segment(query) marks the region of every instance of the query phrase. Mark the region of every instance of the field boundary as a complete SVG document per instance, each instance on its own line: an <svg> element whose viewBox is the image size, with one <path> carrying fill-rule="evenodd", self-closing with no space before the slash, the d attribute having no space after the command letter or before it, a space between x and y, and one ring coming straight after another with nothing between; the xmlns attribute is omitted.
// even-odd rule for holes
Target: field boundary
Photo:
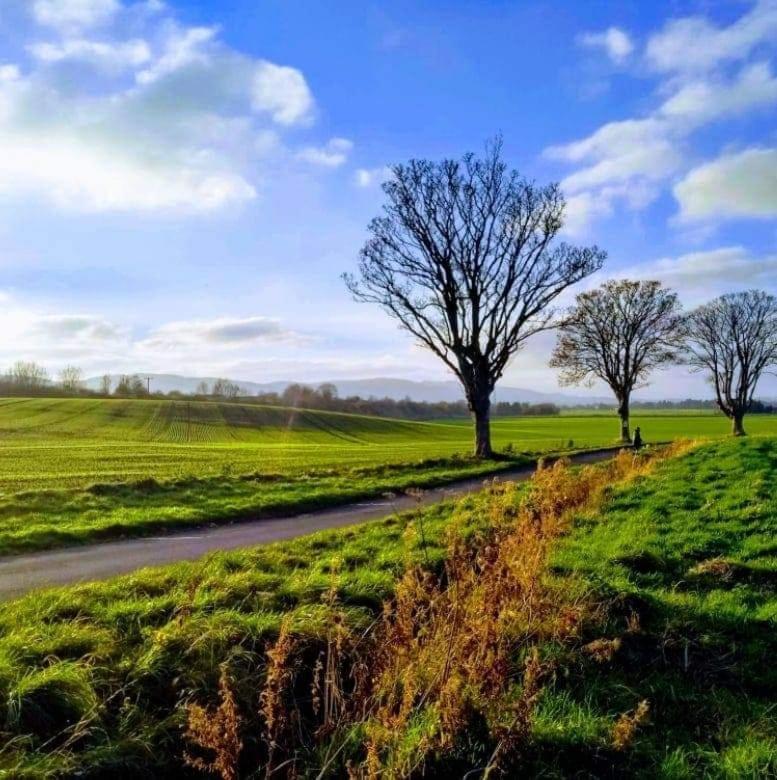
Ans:
<svg viewBox="0 0 777 780"><path fill-rule="evenodd" d="M550 454L516 468L498 469L488 474L451 481L446 484L421 491L407 490L402 493L354 503L346 503L315 511L259 519L246 518L212 527L202 525L147 537L102 542L0 558L0 601L12 599L41 588L77 584L130 573L142 568L191 561L211 553L282 541L325 530L359 524L401 512L456 498L481 489L490 480L526 481L532 474L540 461L547 464L566 457L575 465L605 460L624 447L619 445L575 452Z"/></svg>

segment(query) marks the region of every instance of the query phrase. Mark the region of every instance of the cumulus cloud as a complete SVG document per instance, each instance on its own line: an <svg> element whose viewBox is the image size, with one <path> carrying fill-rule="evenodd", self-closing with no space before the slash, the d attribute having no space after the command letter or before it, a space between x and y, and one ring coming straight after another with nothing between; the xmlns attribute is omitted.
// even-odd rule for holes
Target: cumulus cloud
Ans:
<svg viewBox="0 0 777 780"><path fill-rule="evenodd" d="M774 106L777 102L777 78L773 75L770 64L766 62L760 62L744 68L732 81L719 78L703 79L695 79L684 84L669 98L662 104L658 111L659 115L672 120L677 120L687 123L692 127L726 116L735 116L757 108Z"/></svg>
<svg viewBox="0 0 777 780"><path fill-rule="evenodd" d="M54 63L66 61L85 62L101 68L121 70L137 67L147 62L151 57L151 51L146 41L139 39L115 42L96 41L78 38L54 42L43 42L32 44L27 48L35 58L43 62Z"/></svg>
<svg viewBox="0 0 777 780"><path fill-rule="evenodd" d="M338 167L345 163L349 154L353 147L353 143L349 140L344 138L332 138L322 147L307 146L302 149L297 153L297 158L303 161L316 165L333 168Z"/></svg>
<svg viewBox="0 0 777 780"><path fill-rule="evenodd" d="M619 28L612 26L601 32L589 32L580 36L579 41L581 45L591 48L602 48L611 60L617 64L624 62L630 56L634 49L634 45L628 34Z"/></svg>
<svg viewBox="0 0 777 780"><path fill-rule="evenodd" d="M751 148L737 153L725 154L712 161L692 169L674 188L674 194L680 206L680 219L688 221L701 219L746 217L753 218L771 218L777 216L777 148Z"/></svg>
<svg viewBox="0 0 777 780"><path fill-rule="evenodd" d="M208 211L253 200L265 170L279 171L277 163L296 157L296 150L287 147L284 135L288 127L310 125L315 113L315 102L303 73L294 67L244 55L223 43L217 27L181 25L164 5L149 2L124 6L115 0L40 0L28 7L36 39L26 44L29 62L0 64L0 196L46 199L58 207L81 211ZM347 152L345 139L333 139L327 146L304 146L310 158L317 149L319 164L334 166ZM60 36L50 41L43 37L53 29ZM131 28L132 38L119 33Z"/></svg>
<svg viewBox="0 0 777 780"><path fill-rule="evenodd" d="M111 19L121 7L118 0L34 0L32 7L34 17L41 24L55 29L62 32L71 32L93 27L104 23Z"/></svg>
<svg viewBox="0 0 777 780"><path fill-rule="evenodd" d="M777 253L755 256L741 245L735 245L662 258L618 271L617 275L624 278L657 279L678 292L685 306L694 306L724 293L753 288L764 288L777 292L775 286L777 278Z"/></svg>
<svg viewBox="0 0 777 780"><path fill-rule="evenodd" d="M777 102L777 81L769 61L762 59L747 64L739 62L754 52L763 55L775 23L777 0L765 0L727 27L716 27L701 16L675 20L649 39L645 55L653 67L663 75L656 91L661 101L643 116L608 122L584 138L546 148L544 156L576 167L562 179L562 186L569 199L567 233L582 233L597 219L613 214L617 205L639 210L657 197L673 178L689 171L689 144L692 135L711 122L740 117L757 110L773 109ZM756 214L749 199L745 197L741 212ZM693 188L684 181L678 186L681 194Z"/></svg>
<svg viewBox="0 0 777 780"><path fill-rule="evenodd" d="M244 318L220 318L212 320L199 320L172 322L161 326L153 331L141 344L142 348L154 350L175 350L188 347L202 347L209 344L224 347L237 347L259 342L302 341L303 337L299 334L282 326L278 320L259 316Z"/></svg>
<svg viewBox="0 0 777 780"><path fill-rule="evenodd" d="M378 185L388 180L392 174L392 169L388 166L382 166L373 168L360 168L356 170L354 177L354 181L357 186L363 188L367 188Z"/></svg>
<svg viewBox="0 0 777 780"><path fill-rule="evenodd" d="M120 327L100 317L89 315L76 315L46 315L38 317L32 320L28 329L29 334L34 337L39 336L45 339L65 341L74 339L86 341L109 341L121 338L124 334Z"/></svg>
<svg viewBox="0 0 777 780"><path fill-rule="evenodd" d="M777 34L777 2L773 0L759 0L752 9L730 25L723 27L715 26L706 17L696 16L672 20L664 28L649 39L646 49L646 57L649 64L658 71L667 72L707 71L723 62L740 60L746 57L760 44L774 41Z"/></svg>
<svg viewBox="0 0 777 780"><path fill-rule="evenodd" d="M291 67L276 65L270 62L262 61L256 67L253 78L252 93L252 104L255 110L269 112L276 122L285 125L290 125L309 119L313 106L313 98L305 79L300 71Z"/></svg>

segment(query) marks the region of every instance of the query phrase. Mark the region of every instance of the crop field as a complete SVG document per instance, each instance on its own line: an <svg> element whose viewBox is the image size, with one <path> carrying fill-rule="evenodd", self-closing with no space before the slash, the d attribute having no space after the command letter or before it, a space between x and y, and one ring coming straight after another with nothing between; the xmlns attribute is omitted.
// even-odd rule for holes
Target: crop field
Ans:
<svg viewBox="0 0 777 780"><path fill-rule="evenodd" d="M101 482L124 482L150 478L161 480L246 474L297 474L325 469L379 466L469 453L471 445L471 423L467 420L410 422L354 415L228 403L86 399L9 399L0 399L0 492L86 486ZM574 417L494 418L494 445L499 450L510 444L517 452L535 453L612 444L618 430L614 416L591 415ZM720 415L703 414L670 416L665 414L633 417L647 441L726 435L730 424ZM777 433L777 416L754 416L746 420L751 433Z"/></svg>
<svg viewBox="0 0 777 780"><path fill-rule="evenodd" d="M508 776L555 777L772 778L777 772L775 625L777 438L754 437L697 446L626 482L611 483L595 505L574 514L549 553L546 585L564 610L586 606L585 620L563 639L541 631L528 638L548 669L531 701ZM201 703L219 718L219 676L229 670L234 717L242 742L240 777L255 774L266 756L260 694L267 679L268 650L288 631L288 662L297 677L290 709L308 720L313 661L331 642L331 626L352 626L359 634L376 621L404 572L415 566L435 576L452 553L451 531L471 549L488 543L488 525L512 517L527 488L504 489L353 528L327 532L276 545L213 555L203 561L144 571L112 581L34 594L0 608L0 690L8 705L0 711L0 772L16 777L81 776L208 777L184 766L184 754L194 749L185 729L192 701ZM496 738L476 719L446 755L431 757L427 776L463 776L460 761L476 766L493 752ZM363 731L323 734L343 740L341 751L297 753L299 776L345 776L347 761L362 761ZM403 746L423 737L425 722L410 721Z"/></svg>
<svg viewBox="0 0 777 780"><path fill-rule="evenodd" d="M353 415L228 403L86 399L14 399L0 401L0 555L133 535L142 535L179 527L283 514L373 498L387 492L429 487L467 476L486 475L525 461L527 455L612 444L617 430L616 419L599 416L494 419L494 442L497 449L510 449L510 460L481 462L470 459L471 427L469 421L414 422ZM722 436L729 430L724 417L704 415L634 417L647 441ZM777 417L751 417L747 422L752 433L777 432Z"/></svg>

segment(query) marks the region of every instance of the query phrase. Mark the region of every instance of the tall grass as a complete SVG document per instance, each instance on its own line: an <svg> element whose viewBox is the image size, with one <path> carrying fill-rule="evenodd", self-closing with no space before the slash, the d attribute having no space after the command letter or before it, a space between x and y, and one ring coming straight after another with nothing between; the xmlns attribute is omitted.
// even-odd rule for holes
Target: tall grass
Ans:
<svg viewBox="0 0 777 780"><path fill-rule="evenodd" d="M325 601L328 617L322 638L294 630L288 620L270 650L259 715L264 748L250 757L248 771L262 766L267 776L336 775L346 769L351 778L406 777L463 760L486 775L509 766L528 738L531 715L553 663L540 657L539 648L551 644L564 646L579 636L580 625L593 618L595 604L572 594L547 575L548 556L556 540L567 528L571 514L597 505L607 487L650 471L658 460L623 452L603 467L573 471L564 460L537 472L527 493L521 498L511 484L494 490L488 505L488 529L470 539L451 528L444 567L437 573L418 565L407 569L379 618L366 628L349 625L331 590ZM208 717L199 703L189 704L187 734L192 743L211 757L192 760L192 765L218 770L226 780L238 776L241 758L235 737L213 741L213 727L228 709L232 716L219 733L232 735L255 718L254 713L237 713L231 691L225 690L219 707ZM624 750L643 715L641 710L633 716L624 715L614 727L614 738ZM679 452L680 444L661 456Z"/></svg>

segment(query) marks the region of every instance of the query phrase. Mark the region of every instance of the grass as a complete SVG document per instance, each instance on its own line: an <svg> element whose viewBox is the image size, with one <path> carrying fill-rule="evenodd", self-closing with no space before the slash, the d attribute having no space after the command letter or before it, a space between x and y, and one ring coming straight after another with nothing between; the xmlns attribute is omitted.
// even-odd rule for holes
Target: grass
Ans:
<svg viewBox="0 0 777 780"><path fill-rule="evenodd" d="M767 438L738 442L731 441L697 449L639 484L614 491L605 511L597 516L583 517L555 559L558 574L578 576L610 605L610 616L601 633L619 646L611 659L600 664L591 658L566 667L541 707L533 766L547 776L565 776L573 766L580 776L595 776L613 765L645 777L687 778L706 777L752 778L777 776L777 674L772 660L777 656L777 494L777 439ZM650 721L628 757L606 752L606 738L614 713L635 707L640 700L650 701Z"/></svg>
<svg viewBox="0 0 777 780"><path fill-rule="evenodd" d="M428 487L461 477L493 473L510 464L477 462L461 455L471 449L471 424L465 420L423 423L344 414L227 403L112 399L8 399L0 401L0 555L156 532L172 528L315 509L416 487ZM494 419L494 447L513 450L513 462L524 462L527 455L612 444L617 421L598 416ZM729 428L726 419L708 414L671 416L634 417L647 440L724 435ZM752 432L777 432L777 417L753 417L747 422Z"/></svg>
<svg viewBox="0 0 777 780"><path fill-rule="evenodd" d="M541 653L557 665L552 683L545 688L531 718L531 734L515 770L525 777L768 777L777 773L776 677L774 672L777 563L777 495L777 438L755 438L701 446L632 484L611 487L600 510L580 514L554 554L552 576L573 597L590 599L602 606L573 647L548 641ZM488 527L494 499L485 494L379 522L246 551L214 555L200 562L147 571L107 582L31 595L0 609L0 693L7 706L0 713L0 770L16 776L181 776L187 704L215 700L223 661L228 661L236 689L236 705L244 713L257 713L267 647L277 639L283 620L302 636L325 638L331 611L321 597L334 592L350 626L370 625L408 565L439 570L446 556L445 531L454 526L466 542ZM629 716L643 699L648 702L648 719ZM612 739L616 723L626 735L622 748Z"/></svg>

